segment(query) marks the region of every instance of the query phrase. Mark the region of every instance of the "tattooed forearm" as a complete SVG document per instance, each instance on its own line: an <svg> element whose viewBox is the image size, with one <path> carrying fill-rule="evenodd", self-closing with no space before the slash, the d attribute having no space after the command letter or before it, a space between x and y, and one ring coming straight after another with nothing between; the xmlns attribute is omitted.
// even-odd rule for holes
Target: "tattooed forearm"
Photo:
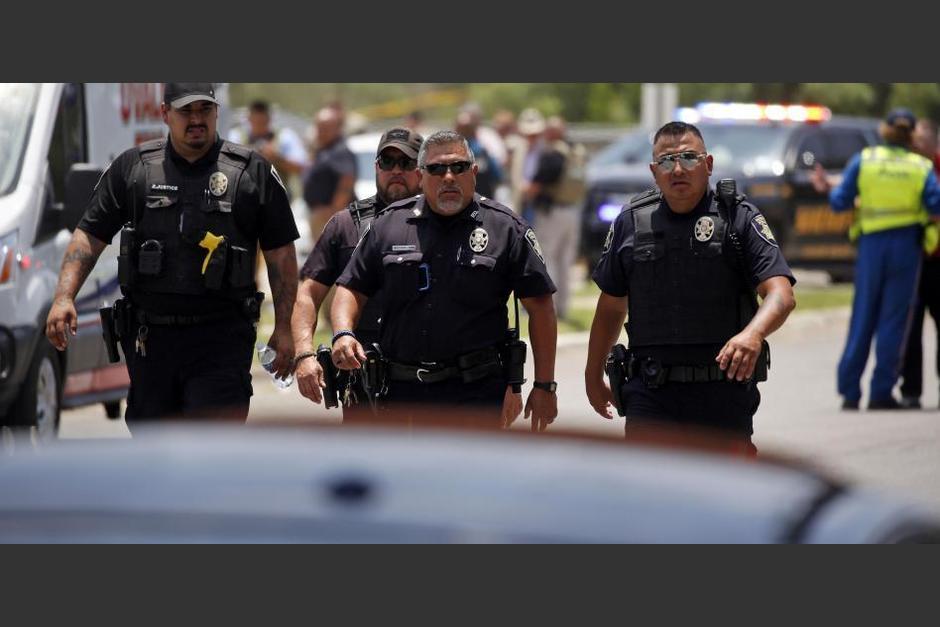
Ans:
<svg viewBox="0 0 940 627"><path fill-rule="evenodd" d="M76 229L64 256L55 295L55 301L68 300L73 300L97 261L106 244L89 235L83 231Z"/></svg>
<svg viewBox="0 0 940 627"><path fill-rule="evenodd" d="M275 313L275 325L290 327L291 315L296 298L298 279L297 265L293 244L271 251L265 251L265 257L268 269L268 276L271 287Z"/></svg>

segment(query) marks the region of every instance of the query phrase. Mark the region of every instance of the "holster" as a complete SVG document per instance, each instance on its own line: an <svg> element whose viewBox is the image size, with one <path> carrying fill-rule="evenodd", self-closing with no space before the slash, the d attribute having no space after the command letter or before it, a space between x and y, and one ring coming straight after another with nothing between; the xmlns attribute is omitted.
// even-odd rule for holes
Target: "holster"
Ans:
<svg viewBox="0 0 940 627"><path fill-rule="evenodd" d="M387 396L389 376L387 360L383 357L380 347L376 342L369 347L365 348L366 359L361 368L361 374L364 389L369 398L370 404L374 404L375 400Z"/></svg>
<svg viewBox="0 0 940 627"><path fill-rule="evenodd" d="M504 343L501 352L501 358L504 368L507 384L512 386L513 392L517 393L521 393L521 386L526 380L524 374L524 368L527 356L527 343L513 336Z"/></svg>
<svg viewBox="0 0 940 627"><path fill-rule="evenodd" d="M229 245L227 240L223 240L212 252L203 277L205 288L211 290L220 290L226 273L226 266L228 258Z"/></svg>
<svg viewBox="0 0 940 627"><path fill-rule="evenodd" d="M617 344L613 348L611 352L607 357L605 364L605 371L608 377L613 400L613 404L616 409L619 416L625 416L625 409L622 405L622 401L621 394L623 386L629 378L628 374L629 370L628 368L631 357L630 353L627 348L621 344Z"/></svg>
<svg viewBox="0 0 940 627"><path fill-rule="evenodd" d="M332 352L330 348L320 343L316 353L316 358L320 365L323 371L323 377L325 385L323 392L324 406L328 409L338 406L337 370L332 360Z"/></svg>
<svg viewBox="0 0 940 627"><path fill-rule="evenodd" d="M103 337L107 350L109 362L116 363L120 361L120 356L118 352L118 339L115 326L114 315L114 307L104 307L99 309Z"/></svg>

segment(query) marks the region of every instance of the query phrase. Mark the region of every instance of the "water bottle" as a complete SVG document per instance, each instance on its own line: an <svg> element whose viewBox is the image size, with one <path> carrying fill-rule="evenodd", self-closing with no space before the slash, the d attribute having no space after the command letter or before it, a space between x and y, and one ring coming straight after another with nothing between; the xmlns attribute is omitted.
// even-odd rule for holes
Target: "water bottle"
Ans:
<svg viewBox="0 0 940 627"><path fill-rule="evenodd" d="M259 362L265 370L271 374L272 380L276 387L283 390L288 388L293 382L294 378L293 374L289 374L286 379L277 378L272 371L272 365L277 356L276 351L266 344L258 343L256 347Z"/></svg>

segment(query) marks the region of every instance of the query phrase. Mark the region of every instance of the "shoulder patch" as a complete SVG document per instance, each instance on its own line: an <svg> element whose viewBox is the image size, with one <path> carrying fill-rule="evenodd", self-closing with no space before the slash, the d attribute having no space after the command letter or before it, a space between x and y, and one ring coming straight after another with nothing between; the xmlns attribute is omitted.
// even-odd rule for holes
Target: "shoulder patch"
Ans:
<svg viewBox="0 0 940 627"><path fill-rule="evenodd" d="M532 228L528 228L525 234L525 238L539 258L543 263L545 262L543 254L535 233Z"/></svg>
<svg viewBox="0 0 940 627"><path fill-rule="evenodd" d="M765 241L769 244L775 247L779 247L779 246L766 219L763 215L759 213L751 219L750 223L757 234Z"/></svg>

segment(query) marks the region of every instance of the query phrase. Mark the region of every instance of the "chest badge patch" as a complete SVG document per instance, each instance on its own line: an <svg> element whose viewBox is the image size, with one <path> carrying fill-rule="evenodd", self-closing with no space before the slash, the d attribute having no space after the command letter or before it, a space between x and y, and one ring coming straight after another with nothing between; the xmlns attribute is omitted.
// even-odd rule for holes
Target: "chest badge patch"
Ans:
<svg viewBox="0 0 940 627"><path fill-rule="evenodd" d="M702 216L696 221L694 228L694 235L696 239L701 242L706 242L711 240L715 230L715 224L713 219L708 216Z"/></svg>
<svg viewBox="0 0 940 627"><path fill-rule="evenodd" d="M773 246L778 247L778 244L766 219L763 215L756 215L751 222L752 226L760 237Z"/></svg>
<svg viewBox="0 0 940 627"><path fill-rule="evenodd" d="M213 196L220 197L224 195L228 186L228 179L226 175L220 171L217 171L211 175L209 179L209 189Z"/></svg>
<svg viewBox="0 0 940 627"><path fill-rule="evenodd" d="M535 233L533 229L529 228L525 233L525 238L529 243L532 248L542 262L544 263L544 257L540 245L538 241Z"/></svg>
<svg viewBox="0 0 940 627"><path fill-rule="evenodd" d="M488 233L482 228L475 228L471 234L469 240L470 248L476 253L480 253L484 251L488 244Z"/></svg>

